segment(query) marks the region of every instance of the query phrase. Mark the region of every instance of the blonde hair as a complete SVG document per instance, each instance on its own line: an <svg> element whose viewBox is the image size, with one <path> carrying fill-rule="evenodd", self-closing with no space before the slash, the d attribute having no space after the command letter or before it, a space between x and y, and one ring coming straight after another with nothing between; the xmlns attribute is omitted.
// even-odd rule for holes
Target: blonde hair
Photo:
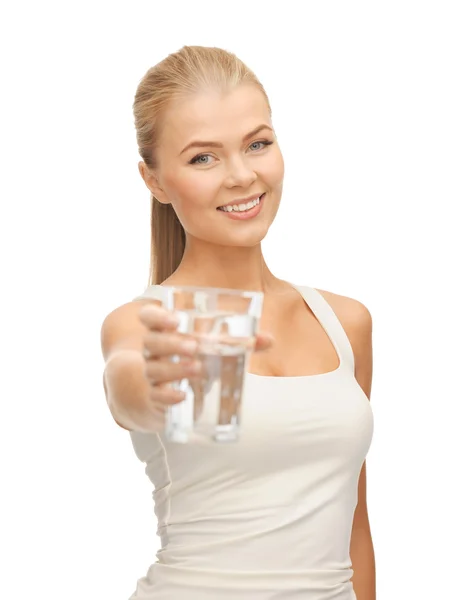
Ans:
<svg viewBox="0 0 473 600"><path fill-rule="evenodd" d="M198 46L185 46L149 69L139 83L134 100L133 109L139 154L146 165L152 169L156 167L155 152L164 121L166 110L171 103L177 99L194 94L202 90L215 88L228 91L243 83L255 84L263 94L271 111L267 95L262 85L253 72L237 57L232 53L219 48ZM162 283L176 270L182 259L185 247L185 232L171 204L162 204L151 195L151 245L149 285Z"/></svg>

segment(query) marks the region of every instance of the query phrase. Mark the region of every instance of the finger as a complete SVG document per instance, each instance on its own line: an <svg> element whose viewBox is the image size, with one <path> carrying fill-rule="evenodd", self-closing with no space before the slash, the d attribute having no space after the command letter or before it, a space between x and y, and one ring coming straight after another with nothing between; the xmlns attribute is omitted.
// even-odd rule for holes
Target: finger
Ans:
<svg viewBox="0 0 473 600"><path fill-rule="evenodd" d="M139 310L139 319L145 326L152 330L171 330L176 329L179 324L179 319L177 315L158 306L150 303L151 304L146 304Z"/></svg>
<svg viewBox="0 0 473 600"><path fill-rule="evenodd" d="M197 350L197 341L192 338L176 334L156 332L157 331L148 331L143 338L143 345L144 355L146 359L154 357L164 357L175 355L194 356Z"/></svg>
<svg viewBox="0 0 473 600"><path fill-rule="evenodd" d="M268 333L263 332L257 334L255 347L255 351L263 351L267 350L273 346L275 340L272 335Z"/></svg>
<svg viewBox="0 0 473 600"><path fill-rule="evenodd" d="M157 386L152 386L150 393L150 400L154 410L162 416L164 417L167 406L179 403L184 400L186 395L184 391L177 390L168 384Z"/></svg>
<svg viewBox="0 0 473 600"><path fill-rule="evenodd" d="M185 378L199 376L202 372L202 365L200 361L181 361L177 363L164 360L148 360L145 364L145 374L151 385L152 386L159 386L164 383L179 381Z"/></svg>

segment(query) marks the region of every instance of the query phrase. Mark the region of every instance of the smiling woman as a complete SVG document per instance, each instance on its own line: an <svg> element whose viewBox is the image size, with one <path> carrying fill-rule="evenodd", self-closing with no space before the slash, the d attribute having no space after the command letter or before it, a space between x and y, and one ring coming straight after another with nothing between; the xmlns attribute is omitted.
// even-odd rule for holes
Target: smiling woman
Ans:
<svg viewBox="0 0 473 600"><path fill-rule="evenodd" d="M185 255L179 265L171 265L175 277L204 249L236 247L255 248L265 236L277 213L281 198L284 169L283 159L271 121L271 113L267 99L258 86L251 83L241 83L237 86L223 89L200 89L168 107L151 164L140 162L140 172L153 197L156 221L153 231L156 247L162 234L160 217L162 213L160 205L175 213L185 232ZM164 264L162 274L156 273L152 283L160 283L164 275L171 275ZM235 221L245 221L245 227L235 227Z"/></svg>
<svg viewBox="0 0 473 600"><path fill-rule="evenodd" d="M153 484L161 543L157 561L137 583L133 600L226 600L285 598L293 600L356 600L374 600L374 561L366 502L366 471L363 467L374 429L369 394L371 375L371 318L367 309L357 300L278 279L267 266L260 246L278 212L283 190L284 162L272 121L269 101L259 79L234 55L219 48L185 47L150 69L139 84L134 105L140 160L139 171L151 196L151 268L149 285L142 294L108 314L102 328L102 347L105 360L104 385L111 413L118 424L129 430L134 449ZM242 428L238 442L218 447L198 437L181 446L163 436L164 413L183 398L169 383L186 378L202 382L202 366L197 359L196 340L176 333L177 319L160 307L163 284L263 291L264 302L260 333L250 359L241 416Z"/></svg>

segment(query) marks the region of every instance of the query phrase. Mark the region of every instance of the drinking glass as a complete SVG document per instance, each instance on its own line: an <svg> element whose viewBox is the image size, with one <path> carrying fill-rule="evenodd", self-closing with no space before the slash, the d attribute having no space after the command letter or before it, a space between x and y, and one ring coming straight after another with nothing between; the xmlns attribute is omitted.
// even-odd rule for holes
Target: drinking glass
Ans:
<svg viewBox="0 0 473 600"><path fill-rule="evenodd" d="M247 362L254 347L256 335L263 304L263 292L214 288L170 286L162 286L161 298L165 308L177 314L179 318L178 333L192 336L197 342L198 346L196 358L201 361L203 368L203 377L193 379L184 379L172 385L185 393L185 400L167 408L165 435L169 441L182 443L189 442L194 436L206 436L217 442L230 442L238 440L240 425L240 414ZM181 358L174 356L171 360L178 362Z"/></svg>

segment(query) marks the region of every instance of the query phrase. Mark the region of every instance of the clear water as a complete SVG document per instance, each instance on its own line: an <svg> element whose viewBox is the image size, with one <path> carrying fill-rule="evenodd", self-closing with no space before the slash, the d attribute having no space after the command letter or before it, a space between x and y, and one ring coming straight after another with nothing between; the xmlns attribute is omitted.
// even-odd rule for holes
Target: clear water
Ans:
<svg viewBox="0 0 473 600"><path fill-rule="evenodd" d="M240 411L242 400L247 360L255 339L257 320L249 315L237 315L222 311L203 315L197 312L187 311L181 313L180 332L194 335L199 343L198 359L202 361L204 378L197 380L183 380L178 387L186 393L186 399L168 410L167 438L176 442L188 442L194 432L208 435L218 442L237 441L240 424Z"/></svg>

